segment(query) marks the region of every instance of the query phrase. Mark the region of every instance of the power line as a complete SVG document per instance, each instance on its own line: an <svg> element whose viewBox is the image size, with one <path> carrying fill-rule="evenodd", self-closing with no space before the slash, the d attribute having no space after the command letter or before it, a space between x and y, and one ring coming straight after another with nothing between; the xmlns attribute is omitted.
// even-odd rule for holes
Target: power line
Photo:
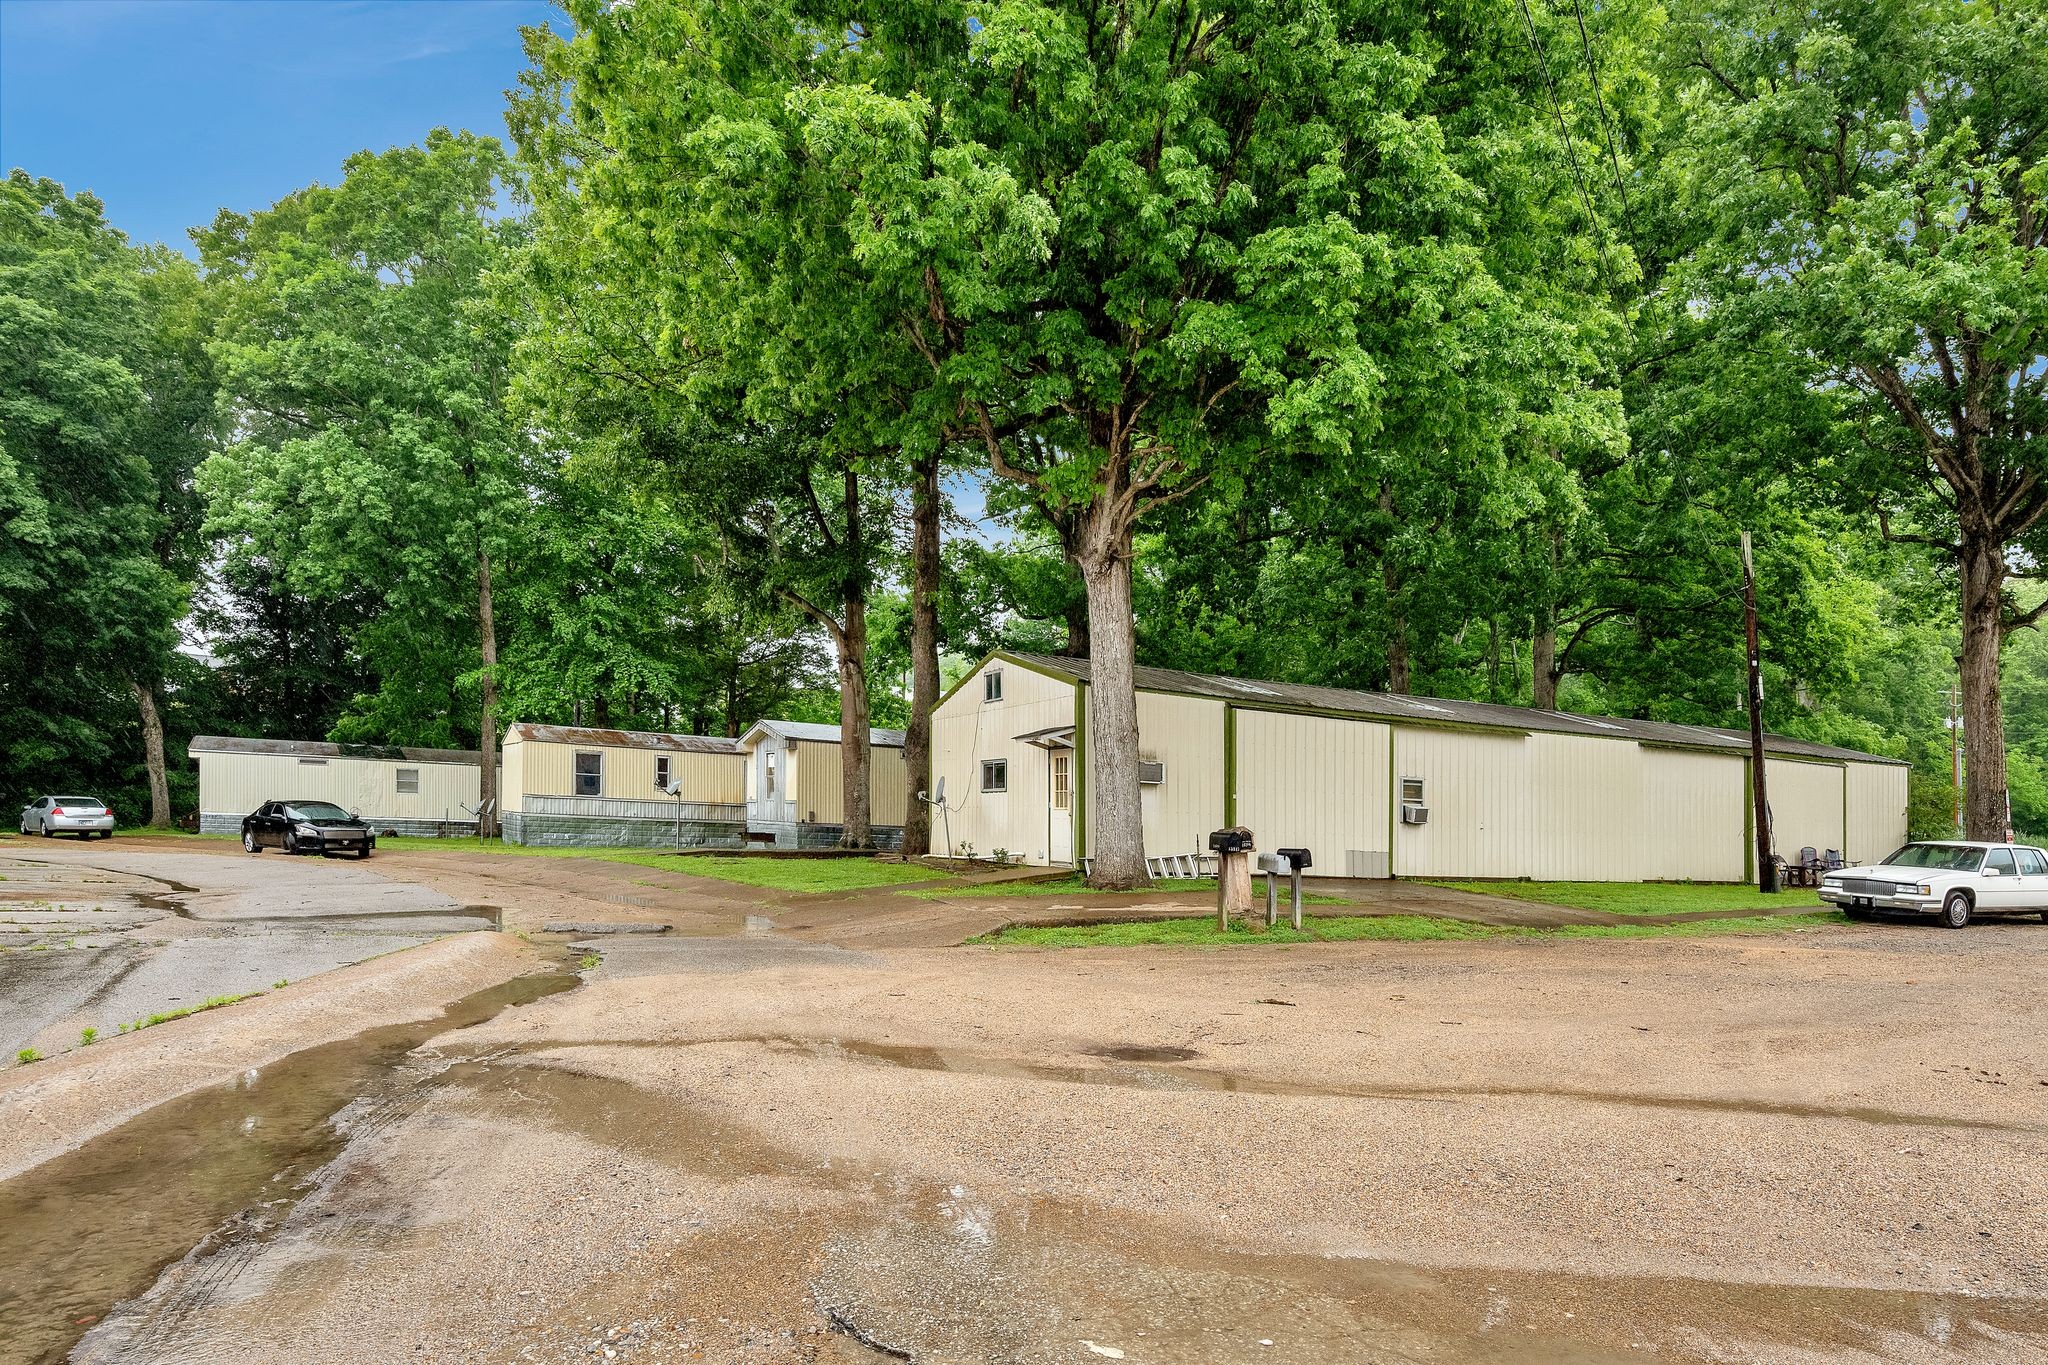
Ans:
<svg viewBox="0 0 2048 1365"><path fill-rule="evenodd" d="M1601 92L1597 67L1580 0L1573 0L1576 21L1588 67L1594 97L1614 172L1625 224L1631 236L1634 235L1631 212L1622 172L1618 158L1618 139L1610 122Z"/></svg>
<svg viewBox="0 0 2048 1365"><path fill-rule="evenodd" d="M1532 50L1537 58L1568 158L1572 174L1591 226L1601 271L1611 295L1618 293L1605 251L1604 236L1578 161L1574 144L1563 116L1555 85L1526 0L1517 0L1526 27Z"/></svg>

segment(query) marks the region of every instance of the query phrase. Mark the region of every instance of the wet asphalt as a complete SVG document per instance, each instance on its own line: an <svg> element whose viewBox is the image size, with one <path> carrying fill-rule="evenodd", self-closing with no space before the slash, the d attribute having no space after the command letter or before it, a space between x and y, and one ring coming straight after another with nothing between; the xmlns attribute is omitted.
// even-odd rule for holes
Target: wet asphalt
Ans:
<svg viewBox="0 0 2048 1365"><path fill-rule="evenodd" d="M495 927L495 909L465 906L429 888L381 877L374 864L279 854L139 852L66 841L0 840L0 1057L31 1047L45 1057L81 1045L86 1027L108 1038L127 1025L214 999L260 991L456 932Z"/></svg>

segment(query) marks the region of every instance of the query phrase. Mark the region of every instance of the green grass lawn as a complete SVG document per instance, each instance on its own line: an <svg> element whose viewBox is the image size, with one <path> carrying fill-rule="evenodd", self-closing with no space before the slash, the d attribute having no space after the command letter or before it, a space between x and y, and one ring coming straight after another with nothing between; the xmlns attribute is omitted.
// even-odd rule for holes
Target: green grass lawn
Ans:
<svg viewBox="0 0 2048 1365"><path fill-rule="evenodd" d="M1070 926L1015 926L972 941L980 945L1045 947L1232 946L1318 942L1383 941L1415 942L1517 938L1648 938L1697 937L1744 932L1778 932L1848 923L1838 911L1810 914L1694 921L1671 925L1576 926L1548 928L1490 926L1426 916L1333 917L1309 919L1299 933L1285 923L1259 934L1236 926L1219 932L1212 917Z"/></svg>
<svg viewBox="0 0 2048 1365"><path fill-rule="evenodd" d="M1823 906L1813 889L1788 889L1768 896L1749 884L1584 882L1441 881L1428 883L1467 892L1618 914L1656 914Z"/></svg>
<svg viewBox="0 0 2048 1365"><path fill-rule="evenodd" d="M849 891L944 878L945 874L916 864L884 863L862 858L777 858L736 855L730 857L709 855L666 860L663 865L669 870L760 887L801 892Z"/></svg>
<svg viewBox="0 0 2048 1365"><path fill-rule="evenodd" d="M903 895L927 899L940 899L1029 896L1086 896L1109 894L1087 885L1078 872L1050 879L1002 882L953 888L934 888L898 893ZM1216 880L1211 878L1155 878L1148 890L1152 893L1175 895L1194 894L1214 899ZM1304 892L1304 903L1333 905L1350 903L1341 898ZM1254 877L1254 899L1262 907L1264 895L1263 877ZM1281 893L1283 915L1289 903L1287 887L1283 881Z"/></svg>

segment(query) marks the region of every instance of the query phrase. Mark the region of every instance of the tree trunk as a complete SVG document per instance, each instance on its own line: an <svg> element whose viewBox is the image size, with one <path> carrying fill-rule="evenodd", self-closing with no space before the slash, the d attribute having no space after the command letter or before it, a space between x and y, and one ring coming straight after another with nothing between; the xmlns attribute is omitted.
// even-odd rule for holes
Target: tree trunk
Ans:
<svg viewBox="0 0 2048 1365"><path fill-rule="evenodd" d="M608 729L611 725L611 716L608 697L603 691L594 693L592 711L592 722L595 727Z"/></svg>
<svg viewBox="0 0 2048 1365"><path fill-rule="evenodd" d="M1966 838L2001 841L2010 837L2007 814L2007 769L2000 684L2002 589L2007 570L1998 539L1989 533L1975 534L1965 529L1959 562L1962 641L1960 672L1966 766L1964 812Z"/></svg>
<svg viewBox="0 0 2048 1365"><path fill-rule="evenodd" d="M1390 612L1387 646L1387 663L1388 691L1393 694L1403 695L1410 693L1413 687L1413 669L1407 634L1407 624L1402 613L1396 609Z"/></svg>
<svg viewBox="0 0 2048 1365"><path fill-rule="evenodd" d="M152 688L130 678L130 685L140 713L150 794L150 809L149 826L153 828L169 828L171 820L161 719Z"/></svg>
<svg viewBox="0 0 2048 1365"><path fill-rule="evenodd" d="M1085 598L1069 608L1066 615L1066 640L1062 651L1068 658L1088 658L1090 654L1089 604Z"/></svg>
<svg viewBox="0 0 2048 1365"><path fill-rule="evenodd" d="M843 586L843 625L836 638L841 694L841 738L843 781L843 819L840 845L846 848L864 849L873 847L870 802L870 730L867 676L868 643L865 616L865 553L860 512L858 473L849 461L842 476L846 524L847 577Z"/></svg>
<svg viewBox="0 0 2048 1365"><path fill-rule="evenodd" d="M938 451L934 451L916 462L913 492L911 632L912 693L903 754L908 789L902 848L905 855L920 856L930 853L931 810L921 797L930 790L932 713L940 692L937 595L939 586L941 547L941 508Z"/></svg>
<svg viewBox="0 0 2048 1365"><path fill-rule="evenodd" d="M481 758L479 800L478 837L490 838L497 828L498 775L497 688L495 670L497 661L491 572L488 551L480 545L478 555L478 615L482 659L480 741Z"/></svg>
<svg viewBox="0 0 2048 1365"><path fill-rule="evenodd" d="M1556 637L1555 624L1546 616L1539 625L1532 642L1532 705L1536 710L1556 711L1557 684L1559 680L1556 665Z"/></svg>
<svg viewBox="0 0 2048 1365"><path fill-rule="evenodd" d="M1132 590L1133 531L1130 522L1116 511L1117 498L1105 495L1082 514L1073 554L1086 586L1092 659L1089 701L1088 798L1092 857L1089 885L1103 889L1136 889L1150 885L1144 854L1140 783L1138 779L1139 743L1134 684L1135 648Z"/></svg>

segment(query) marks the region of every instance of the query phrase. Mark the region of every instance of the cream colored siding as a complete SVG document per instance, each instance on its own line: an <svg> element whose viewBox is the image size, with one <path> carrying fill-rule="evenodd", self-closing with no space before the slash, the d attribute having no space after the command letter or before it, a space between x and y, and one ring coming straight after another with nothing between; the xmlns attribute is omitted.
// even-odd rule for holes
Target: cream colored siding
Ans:
<svg viewBox="0 0 2048 1365"><path fill-rule="evenodd" d="M1738 757L1673 750L1641 749L1641 810L1629 822L1636 830L1640 857L1635 876L1648 880L1742 881L1747 863L1745 811L1748 800L1745 763ZM1619 879L1619 873L1609 873L1593 879Z"/></svg>
<svg viewBox="0 0 2048 1365"><path fill-rule="evenodd" d="M1902 846L1907 840L1906 810L1908 770L1903 766L1851 762L1846 767L1848 787L1848 825L1842 854L1851 863L1873 862Z"/></svg>
<svg viewBox="0 0 2048 1365"><path fill-rule="evenodd" d="M1430 816L1426 825L1400 824L1397 810L1393 871L1405 877L1441 876L1524 877L1537 864L1535 822L1530 784L1531 747L1526 736L1396 726L1394 732L1395 778L1422 777Z"/></svg>
<svg viewBox="0 0 2048 1365"><path fill-rule="evenodd" d="M1225 703L1219 701L1140 691L1136 696L1140 760L1164 763L1164 781L1156 786L1140 786L1140 796L1145 850L1148 856L1188 854L1206 851L1208 834L1223 825Z"/></svg>
<svg viewBox="0 0 2048 1365"><path fill-rule="evenodd" d="M507 752L523 751L520 766L524 784L520 790L524 795L574 797L574 754L593 751L602 754L599 796L607 799L668 800L654 781L656 756L666 756L671 762L671 779L682 783L682 800L735 805L743 800L744 758L738 754L710 754L596 744L567 744L537 741L523 741L507 747Z"/></svg>
<svg viewBox="0 0 2048 1365"><path fill-rule="evenodd" d="M1328 876L1384 874L1388 844L1390 729L1384 724L1239 709L1236 719L1236 821L1252 830L1262 852L1282 847L1309 847L1315 858L1315 873Z"/></svg>
<svg viewBox="0 0 2048 1365"><path fill-rule="evenodd" d="M203 752L195 756L199 767L201 812L221 814L248 814L269 800L325 800L370 818L467 821L473 818L462 806L474 807L479 799L480 771L475 765L340 757L306 760L294 755ZM418 793L397 792L397 769L417 769L420 777Z"/></svg>
<svg viewBox="0 0 2048 1365"><path fill-rule="evenodd" d="M500 773L499 810L508 813L519 812L523 809L521 799L524 789L524 756L527 745L515 734L508 734L502 753Z"/></svg>
<svg viewBox="0 0 2048 1365"><path fill-rule="evenodd" d="M1844 765L1832 763L1813 763L1774 758L1767 760L1768 801L1772 815L1774 852L1788 861L1796 860L1803 846L1812 846L1817 852L1843 848Z"/></svg>
<svg viewBox="0 0 2048 1365"><path fill-rule="evenodd" d="M1539 880L1626 880L1642 877L1643 850L1635 835L1642 819L1642 751L1633 740L1537 733L1524 740L1530 763L1529 787L1522 797L1531 836L1526 875Z"/></svg>
<svg viewBox="0 0 2048 1365"><path fill-rule="evenodd" d="M843 764L841 745L835 742L797 741L791 744L791 784L797 821L805 823L840 824L844 821ZM881 826L901 826L907 801L906 780L901 748L871 744L869 779L870 824Z"/></svg>
<svg viewBox="0 0 2048 1365"><path fill-rule="evenodd" d="M1050 757L1043 748L1019 741L1014 737L1075 723L1075 687L1071 682L1052 678L998 659L986 665L1004 669L1003 700L984 702L981 669L966 679L934 714L933 779L945 783L947 812L933 811L934 844L945 840L948 823L955 848L971 844L980 855L1001 847L1041 866L1050 858ZM1007 761L1007 792L985 794L980 789L981 761L998 758ZM1076 786L1086 800L1085 775Z"/></svg>

